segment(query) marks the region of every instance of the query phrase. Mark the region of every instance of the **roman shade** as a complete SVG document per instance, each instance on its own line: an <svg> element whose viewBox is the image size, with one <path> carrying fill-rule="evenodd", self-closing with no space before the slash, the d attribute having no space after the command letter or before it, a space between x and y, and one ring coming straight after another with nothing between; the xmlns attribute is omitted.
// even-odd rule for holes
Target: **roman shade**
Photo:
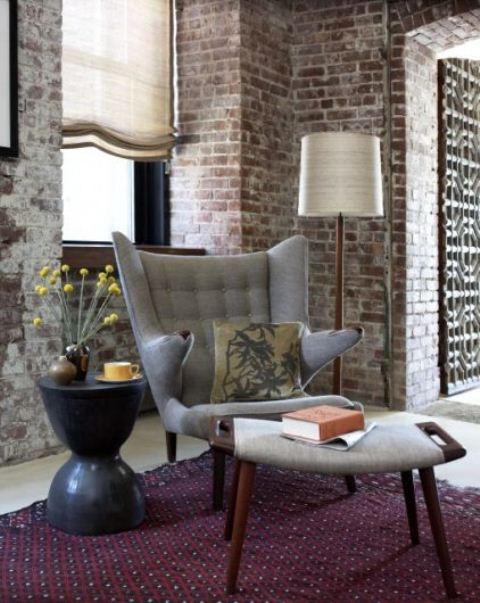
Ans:
<svg viewBox="0 0 480 603"><path fill-rule="evenodd" d="M63 58L62 67L63 89L63 148L93 146L112 154L131 159L148 161L167 158L174 141L172 119L171 0L63 0Z"/></svg>

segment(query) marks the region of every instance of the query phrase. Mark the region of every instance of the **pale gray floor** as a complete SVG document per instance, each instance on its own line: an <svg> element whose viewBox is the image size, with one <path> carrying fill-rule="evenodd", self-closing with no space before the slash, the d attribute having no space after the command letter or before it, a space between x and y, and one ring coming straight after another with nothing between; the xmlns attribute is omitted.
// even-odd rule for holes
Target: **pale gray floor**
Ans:
<svg viewBox="0 0 480 603"><path fill-rule="evenodd" d="M16 465L0 468L0 514L24 507L35 501L46 497L52 477L68 456L67 452ZM438 467L436 472L439 479L446 479L452 484L463 487L469 486L480 487L480 425L440 417L434 419L468 449L467 457L458 461ZM166 462L165 436L159 418L155 413L139 417L132 435L122 450L122 454L126 461L137 471L147 470ZM384 409L367 409L367 418L386 423L413 423L433 418L411 413L391 412ZM197 456L208 447L206 443L196 439L180 436L178 444L178 458L183 459Z"/></svg>
<svg viewBox="0 0 480 603"><path fill-rule="evenodd" d="M465 404L469 404L477 406L480 406L480 386L472 389L456 394L446 397L445 400L453 402L459 402Z"/></svg>

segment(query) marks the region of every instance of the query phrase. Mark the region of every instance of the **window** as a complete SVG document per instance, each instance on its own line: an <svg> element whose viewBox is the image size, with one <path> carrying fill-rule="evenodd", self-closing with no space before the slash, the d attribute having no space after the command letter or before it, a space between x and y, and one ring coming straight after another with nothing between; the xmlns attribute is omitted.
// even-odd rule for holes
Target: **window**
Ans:
<svg viewBox="0 0 480 603"><path fill-rule="evenodd" d="M63 114L62 125L64 156L64 240L71 242L110 242L112 230L119 230L140 244L169 244L167 160L174 142L172 107L172 39L171 16L172 2L168 0L101 0L63 0L63 47L62 58Z"/></svg>
<svg viewBox="0 0 480 603"><path fill-rule="evenodd" d="M168 176L165 162L137 162L112 156L93 147L63 150L63 183L64 215L63 238L65 242L102 243L111 242L111 231L118 230L139 244L169 245L169 215Z"/></svg>
<svg viewBox="0 0 480 603"><path fill-rule="evenodd" d="M115 157L92 147L63 151L63 186L64 214L63 237L65 241L104 242L111 241L111 231L119 230L132 240L134 236L134 170L132 161Z"/></svg>

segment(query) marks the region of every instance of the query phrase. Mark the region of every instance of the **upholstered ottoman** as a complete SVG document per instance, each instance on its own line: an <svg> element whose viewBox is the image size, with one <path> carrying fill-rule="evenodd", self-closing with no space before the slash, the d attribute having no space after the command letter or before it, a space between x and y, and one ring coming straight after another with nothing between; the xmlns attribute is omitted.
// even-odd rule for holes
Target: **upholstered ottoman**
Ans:
<svg viewBox="0 0 480 603"><path fill-rule="evenodd" d="M210 442L212 447L233 455L236 460L235 471L226 522L225 537L232 540L231 553L227 577L227 592L234 593L238 573L256 467L260 463L301 471L348 476L364 473L380 473L401 472L411 540L414 545L419 543L418 527L412 470L418 468L444 583L448 597L456 597L453 574L439 502L433 467L463 457L466 453L465 449L436 424L432 422L413 425L379 425L349 451L337 451L287 439L282 436L282 424L278 422L241 418L237 419L212 419Z"/></svg>

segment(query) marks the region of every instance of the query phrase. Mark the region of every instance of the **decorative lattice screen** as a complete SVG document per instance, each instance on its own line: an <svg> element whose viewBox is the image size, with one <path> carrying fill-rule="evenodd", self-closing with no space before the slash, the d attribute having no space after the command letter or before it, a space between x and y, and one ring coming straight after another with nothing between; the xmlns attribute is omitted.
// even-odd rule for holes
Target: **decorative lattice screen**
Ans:
<svg viewBox="0 0 480 603"><path fill-rule="evenodd" d="M439 63L440 83L439 87L440 127L439 150L440 190L440 253L441 293L440 332L443 393L451 394L480 384L480 138L480 62L460 59L449 59Z"/></svg>

